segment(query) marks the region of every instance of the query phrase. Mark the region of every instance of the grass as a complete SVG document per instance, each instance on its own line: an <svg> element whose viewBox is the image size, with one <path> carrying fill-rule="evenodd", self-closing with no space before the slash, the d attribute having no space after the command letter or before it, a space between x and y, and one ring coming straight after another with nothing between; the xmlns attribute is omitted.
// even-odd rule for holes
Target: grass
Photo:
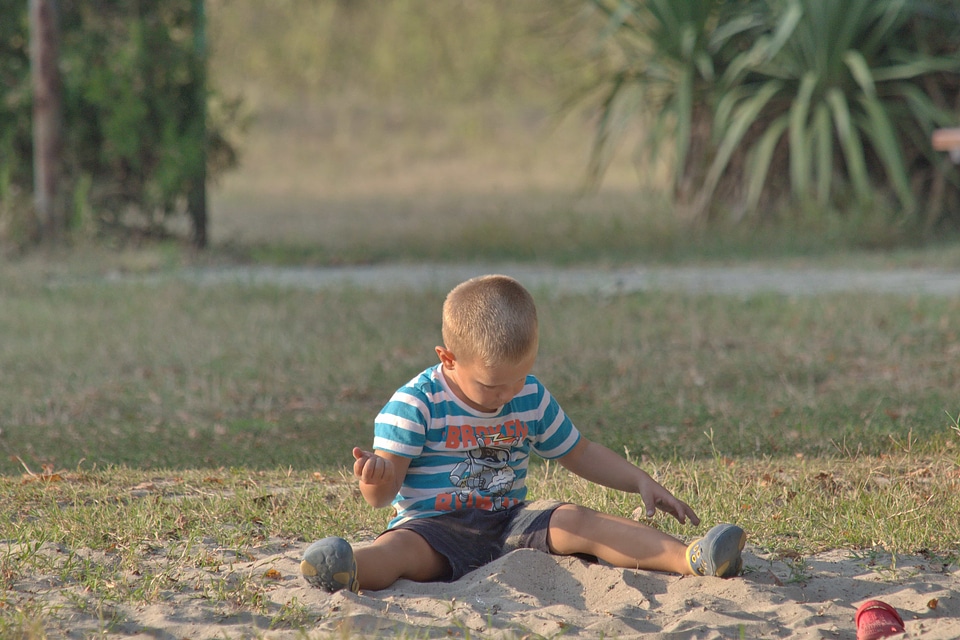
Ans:
<svg viewBox="0 0 960 640"><path fill-rule="evenodd" d="M3 295L0 395L2 473L17 474L27 468L123 465L162 468L232 467L305 469L343 464L353 444L369 442L371 419L396 387L433 362L432 349L437 340L442 292L401 292L372 295L348 287L315 292L238 285L213 288L173 281L159 284L82 283L69 286L21 287L8 280ZM537 370L583 431L618 450L626 449L661 459L705 457L712 446L727 456L827 455L949 451L956 440L946 416L960 395L957 338L960 333L960 303L953 299L842 295L796 298L762 294L748 299L652 293L608 297L537 294L542 313L543 339Z"/></svg>
<svg viewBox="0 0 960 640"><path fill-rule="evenodd" d="M941 230L935 238L912 237L896 228L871 228L826 212L815 224L786 219L774 227L716 226L695 229L677 223L660 191L667 180L656 167L636 165L626 144L596 192L583 190L593 120L588 112L574 112L562 116L544 107L528 110L481 101L475 104L441 107L398 105L395 113L367 113L362 124L351 125L357 108L342 104L318 111L305 104L265 110L245 140L241 170L226 177L213 193L211 233L219 252L236 259L277 264L332 264L401 261L506 260L560 264L660 264L756 262L877 267L902 266L958 267L960 263L956 232ZM346 123L347 132L329 127L330 120Z"/></svg>

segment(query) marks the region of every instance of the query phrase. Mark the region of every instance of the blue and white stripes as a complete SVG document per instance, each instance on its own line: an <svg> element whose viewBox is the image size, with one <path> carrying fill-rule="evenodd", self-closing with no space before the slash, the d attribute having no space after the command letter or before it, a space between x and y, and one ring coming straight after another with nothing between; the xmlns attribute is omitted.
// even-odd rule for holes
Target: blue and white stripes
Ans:
<svg viewBox="0 0 960 640"><path fill-rule="evenodd" d="M458 508L504 509L525 499L527 466L531 450L543 458L552 459L567 454L580 439L579 433L558 404L536 377L529 375L521 391L495 414L478 412L465 404L448 388L439 364L421 373L397 391L376 417L374 448L412 459L400 492L393 503L397 513L390 527L412 518L432 516Z"/></svg>

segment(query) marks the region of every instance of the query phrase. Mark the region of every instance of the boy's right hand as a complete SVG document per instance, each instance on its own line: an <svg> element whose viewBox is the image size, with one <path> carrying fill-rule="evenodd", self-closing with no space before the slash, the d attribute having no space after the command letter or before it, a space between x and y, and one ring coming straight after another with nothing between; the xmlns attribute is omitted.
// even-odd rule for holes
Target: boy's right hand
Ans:
<svg viewBox="0 0 960 640"><path fill-rule="evenodd" d="M378 456L375 452L366 451L358 447L354 447L352 452L355 459L354 466L354 473L361 483L375 485L393 483L395 478L395 467L391 460Z"/></svg>
<svg viewBox="0 0 960 640"><path fill-rule="evenodd" d="M364 498L372 507L379 508L389 506L397 495L400 490L410 463L410 459L386 451L370 452L355 446L352 452L355 459L354 466L354 473L359 481L359 488Z"/></svg>

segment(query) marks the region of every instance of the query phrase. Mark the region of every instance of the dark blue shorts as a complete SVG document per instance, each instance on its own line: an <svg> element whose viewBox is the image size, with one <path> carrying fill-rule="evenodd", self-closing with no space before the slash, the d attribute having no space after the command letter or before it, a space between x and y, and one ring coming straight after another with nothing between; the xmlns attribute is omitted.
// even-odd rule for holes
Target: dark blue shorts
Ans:
<svg viewBox="0 0 960 640"><path fill-rule="evenodd" d="M527 548L550 553L547 536L550 519L555 509L565 503L549 500L540 500L529 503L523 503L502 511L491 511L480 509L465 509L453 511L441 515L410 520L386 532L403 529L413 531L425 539L430 546L448 561L450 573L442 579L452 581L516 549Z"/></svg>

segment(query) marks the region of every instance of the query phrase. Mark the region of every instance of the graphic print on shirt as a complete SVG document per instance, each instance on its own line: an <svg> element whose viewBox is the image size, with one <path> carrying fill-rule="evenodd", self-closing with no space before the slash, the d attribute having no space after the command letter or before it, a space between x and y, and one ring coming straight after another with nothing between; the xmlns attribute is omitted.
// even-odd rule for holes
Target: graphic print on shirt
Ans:
<svg viewBox="0 0 960 640"><path fill-rule="evenodd" d="M496 511L505 509L514 502L505 497L513 487L516 476L515 470L509 466L512 447L520 444L520 437L497 433L477 437L478 447L467 451L465 460L457 464L450 473L451 483L460 489L451 496L455 502L455 507L472 505Z"/></svg>

